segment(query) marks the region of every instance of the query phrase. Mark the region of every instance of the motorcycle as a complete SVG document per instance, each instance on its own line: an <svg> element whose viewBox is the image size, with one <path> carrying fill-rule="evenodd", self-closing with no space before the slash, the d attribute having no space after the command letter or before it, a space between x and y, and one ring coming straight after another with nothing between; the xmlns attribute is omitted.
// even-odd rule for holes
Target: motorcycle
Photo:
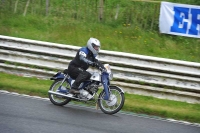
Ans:
<svg viewBox="0 0 200 133"><path fill-rule="evenodd" d="M124 104L125 100L124 91L120 87L113 85L110 84L110 80L112 80L113 76L111 69L109 64L104 64L104 68L100 67L98 67L99 71L97 72L90 72L92 75L90 79L81 83L78 89L79 89L80 94L73 94L69 93L69 89L70 90L72 85L75 80L71 78L68 74L68 70L66 68L63 72L59 72L52 77L51 80L54 80L48 92L50 101L55 105L62 106L67 104L72 100L86 102L91 102L96 104L101 110L103 112L106 114L114 114L121 110ZM102 87L103 89L99 88Z"/></svg>

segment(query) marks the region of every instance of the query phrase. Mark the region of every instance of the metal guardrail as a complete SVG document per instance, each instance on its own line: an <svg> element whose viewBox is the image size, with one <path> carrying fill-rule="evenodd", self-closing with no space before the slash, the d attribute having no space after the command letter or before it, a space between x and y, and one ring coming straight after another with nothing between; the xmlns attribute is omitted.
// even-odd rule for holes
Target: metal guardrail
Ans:
<svg viewBox="0 0 200 133"><path fill-rule="evenodd" d="M189 62L146 56L127 53L102 50L100 51L99 58L102 62L111 64L112 69L114 74L115 81L112 81L112 83L122 87L127 92L137 94L159 97L160 98L166 98L174 100L185 101L194 103L200 103L200 63ZM68 64L75 55L77 50L81 47L60 44L38 41L26 39L4 36L0 36L0 71L1 71L29 76L36 76L42 78L48 78L56 72L51 70L63 70L67 68Z"/></svg>

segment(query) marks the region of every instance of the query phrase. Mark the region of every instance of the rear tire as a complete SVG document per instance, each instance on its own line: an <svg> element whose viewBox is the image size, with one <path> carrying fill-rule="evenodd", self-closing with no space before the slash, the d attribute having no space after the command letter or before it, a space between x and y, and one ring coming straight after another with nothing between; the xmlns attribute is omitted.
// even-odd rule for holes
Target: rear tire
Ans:
<svg viewBox="0 0 200 133"><path fill-rule="evenodd" d="M98 103L99 106L102 111L103 112L107 114L114 114L121 110L123 106L125 101L125 97L123 92L118 87L114 86L110 86L110 90L111 94L110 95L110 99L111 101L104 100L103 98L105 95L105 91L102 91L99 96Z"/></svg>
<svg viewBox="0 0 200 133"><path fill-rule="evenodd" d="M49 98L51 102L55 105L62 106L67 104L72 100L69 98L63 97L55 95L56 94L50 94L49 92L48 96L49 94ZM56 92L58 89L63 79L58 79L54 81L51 86L49 90ZM69 90L70 88L70 86L68 82L66 81L65 81L62 86L63 87L64 87Z"/></svg>

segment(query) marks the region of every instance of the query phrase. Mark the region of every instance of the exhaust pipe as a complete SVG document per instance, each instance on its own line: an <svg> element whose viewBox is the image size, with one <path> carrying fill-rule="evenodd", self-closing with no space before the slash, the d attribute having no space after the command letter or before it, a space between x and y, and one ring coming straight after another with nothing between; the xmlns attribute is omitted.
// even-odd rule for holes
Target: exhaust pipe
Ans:
<svg viewBox="0 0 200 133"><path fill-rule="evenodd" d="M64 94L56 92L49 90L48 93L51 94L52 94L64 97L69 98L74 98L72 94Z"/></svg>
<svg viewBox="0 0 200 133"><path fill-rule="evenodd" d="M64 97L69 98L80 100L82 99L80 99L75 97L71 94L64 94L56 92L49 90L48 93L51 94Z"/></svg>

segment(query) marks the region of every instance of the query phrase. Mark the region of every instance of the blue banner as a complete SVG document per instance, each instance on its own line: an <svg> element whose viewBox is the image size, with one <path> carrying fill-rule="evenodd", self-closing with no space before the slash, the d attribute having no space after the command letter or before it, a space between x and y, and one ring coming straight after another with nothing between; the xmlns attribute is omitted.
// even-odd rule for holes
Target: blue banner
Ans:
<svg viewBox="0 0 200 133"><path fill-rule="evenodd" d="M162 2L161 5L160 13L159 24L160 32L163 33L176 35L185 36L191 37L200 38L200 6L189 5L183 4L179 4L166 2Z"/></svg>

